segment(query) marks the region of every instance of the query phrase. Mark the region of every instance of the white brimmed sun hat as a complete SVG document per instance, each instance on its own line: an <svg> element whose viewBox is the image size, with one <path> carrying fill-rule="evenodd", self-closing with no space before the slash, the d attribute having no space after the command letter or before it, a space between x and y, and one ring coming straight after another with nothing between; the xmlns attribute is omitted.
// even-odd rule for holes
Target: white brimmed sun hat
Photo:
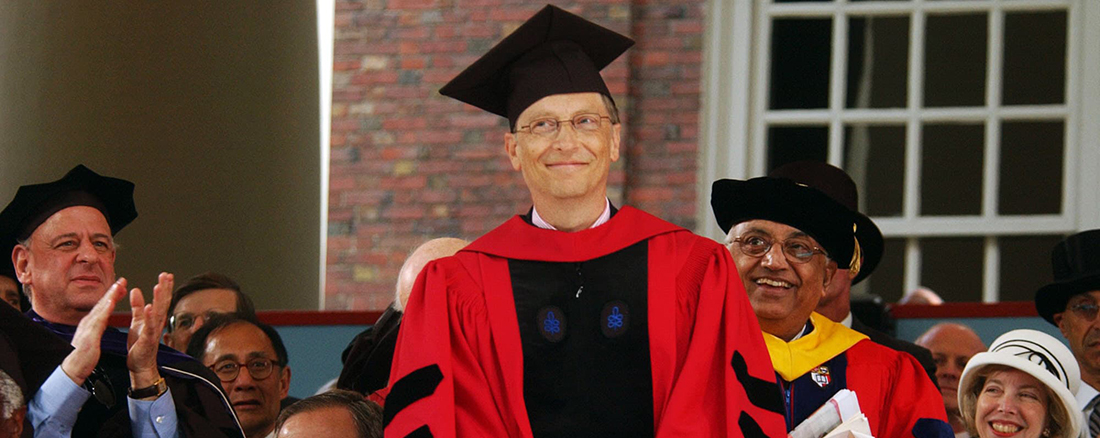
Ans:
<svg viewBox="0 0 1100 438"><path fill-rule="evenodd" d="M974 383L981 369L990 365L999 365L1011 367L1027 373L1040 381L1049 388L1055 396L1050 402L1060 404L1068 414L1069 424L1061 425L1065 432L1062 436L1071 438L1079 436L1081 429L1081 415L1074 396L1080 384L1080 376L1079 367L1071 351L1061 341L1046 333L1029 329L1020 329L1007 332L996 339L991 345L989 351L974 355L967 364L961 376L958 393L960 410L972 411L975 407L972 402L963 401L965 394Z"/></svg>

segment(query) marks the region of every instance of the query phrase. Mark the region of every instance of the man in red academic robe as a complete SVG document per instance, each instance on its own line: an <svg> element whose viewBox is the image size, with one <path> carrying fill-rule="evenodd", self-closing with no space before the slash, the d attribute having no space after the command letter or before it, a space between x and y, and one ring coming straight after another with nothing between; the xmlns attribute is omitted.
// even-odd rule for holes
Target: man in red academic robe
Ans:
<svg viewBox="0 0 1100 438"><path fill-rule="evenodd" d="M384 418L387 436L477 436L500 437L567 436L782 436L782 403L759 328L728 253L722 246L628 206L616 210L605 196L609 165L619 157L621 127L613 100L598 72L634 43L630 39L549 5L441 89L442 93L507 118L512 129L504 136L507 154L514 168L522 173L534 204L529 214L513 218L454 255L431 263L422 271L407 306L396 349Z"/></svg>

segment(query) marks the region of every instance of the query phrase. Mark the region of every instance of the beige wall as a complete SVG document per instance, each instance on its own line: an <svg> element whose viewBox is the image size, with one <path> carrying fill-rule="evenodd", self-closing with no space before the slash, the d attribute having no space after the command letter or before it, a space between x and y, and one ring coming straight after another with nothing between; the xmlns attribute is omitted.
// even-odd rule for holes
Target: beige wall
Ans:
<svg viewBox="0 0 1100 438"><path fill-rule="evenodd" d="M117 236L122 246L116 271L150 293L157 271L169 270L180 280L207 270L217 270L237 279L262 309L287 308L316 309L318 300L320 199L319 107L315 4L311 2L206 1L48 2L28 1L0 2L0 203L9 203L18 185L57 179L79 162L100 173L135 181L139 218Z"/></svg>

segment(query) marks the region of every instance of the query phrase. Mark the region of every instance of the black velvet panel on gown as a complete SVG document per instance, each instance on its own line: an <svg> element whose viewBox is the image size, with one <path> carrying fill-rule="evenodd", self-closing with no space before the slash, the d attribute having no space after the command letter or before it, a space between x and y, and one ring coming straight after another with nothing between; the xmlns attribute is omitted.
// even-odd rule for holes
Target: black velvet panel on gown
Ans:
<svg viewBox="0 0 1100 438"><path fill-rule="evenodd" d="M653 400L647 317L647 242L643 241L603 257L578 263L559 263L511 260L509 265L523 350L524 368L524 397L534 436L595 436L630 437L653 436Z"/></svg>

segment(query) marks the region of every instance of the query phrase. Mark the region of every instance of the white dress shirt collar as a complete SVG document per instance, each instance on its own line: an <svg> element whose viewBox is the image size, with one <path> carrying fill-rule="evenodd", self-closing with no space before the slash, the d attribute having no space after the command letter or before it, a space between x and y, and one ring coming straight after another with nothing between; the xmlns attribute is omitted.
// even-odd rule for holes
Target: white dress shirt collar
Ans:
<svg viewBox="0 0 1100 438"><path fill-rule="evenodd" d="M537 209L533 205L531 218L532 224L542 229L557 230L554 226L546 222L538 213ZM605 197L605 208L603 212L589 228L595 228L607 222L610 218L610 201Z"/></svg>

